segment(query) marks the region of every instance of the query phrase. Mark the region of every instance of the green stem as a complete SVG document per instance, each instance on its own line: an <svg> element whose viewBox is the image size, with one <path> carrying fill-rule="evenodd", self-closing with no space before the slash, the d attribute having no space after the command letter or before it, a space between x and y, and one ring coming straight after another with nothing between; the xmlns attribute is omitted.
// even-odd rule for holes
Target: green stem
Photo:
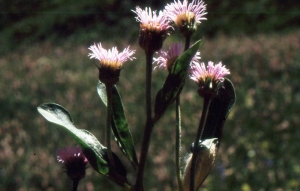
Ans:
<svg viewBox="0 0 300 191"><path fill-rule="evenodd" d="M195 189L195 180L194 180L196 161L195 152L197 152L199 145L199 139L200 141L206 124L207 115L208 113L210 104L212 99L210 96L205 96L207 97L204 97L203 107L202 114L199 125L197 133L195 142L194 143L194 149L192 158L190 183L190 191L194 191Z"/></svg>
<svg viewBox="0 0 300 191"><path fill-rule="evenodd" d="M105 84L106 88L107 96L107 107L106 130L106 143L108 155L108 156L109 161L111 165L115 170L115 166L112 154L111 145L111 128L112 110L112 87L114 87L110 84Z"/></svg>
<svg viewBox="0 0 300 191"><path fill-rule="evenodd" d="M135 188L136 191L142 191L143 189L144 169L145 169L146 161L150 143L151 134L153 129L154 123L152 119L151 98L151 92L152 64L153 56L154 52L150 51L146 52L146 102L146 121L143 138L141 151L138 170Z"/></svg>
<svg viewBox="0 0 300 191"><path fill-rule="evenodd" d="M175 144L176 148L175 155L176 169L177 179L178 183L179 191L183 191L182 178L180 168L180 157L181 139L181 120L180 103L180 95L178 95L178 96L176 99L176 136L176 140ZM185 51L189 48L190 42L190 35L187 35L185 38L185 47L184 51Z"/></svg>
<svg viewBox="0 0 300 191"><path fill-rule="evenodd" d="M78 185L80 180L79 179L75 179L74 181L73 179L73 186L72 191L77 191Z"/></svg>
<svg viewBox="0 0 300 191"><path fill-rule="evenodd" d="M185 52L188 48L189 50L190 44L191 35L187 35L186 37L185 35L185 50L184 48Z"/></svg>
<svg viewBox="0 0 300 191"><path fill-rule="evenodd" d="M175 145L176 149L175 154L176 170L177 178L178 183L179 191L183 191L182 179L180 167L180 157L181 139L181 120L180 103L180 97L179 95L176 99L176 140Z"/></svg>

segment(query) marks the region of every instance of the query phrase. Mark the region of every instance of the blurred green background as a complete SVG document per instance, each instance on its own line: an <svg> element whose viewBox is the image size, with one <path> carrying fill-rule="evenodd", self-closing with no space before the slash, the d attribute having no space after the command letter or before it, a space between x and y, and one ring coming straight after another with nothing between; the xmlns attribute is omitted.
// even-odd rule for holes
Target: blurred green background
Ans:
<svg viewBox="0 0 300 191"><path fill-rule="evenodd" d="M105 108L96 92L97 76L96 61L88 58L88 47L95 42L102 42L106 48L117 45L120 50L130 45L132 49L137 49L136 60L125 64L118 87L124 102L125 111L139 154L144 122L144 84L145 56L137 43L139 26L132 11L137 5L141 7L150 6L154 9L163 9L164 5L172 1L128 1L106 0L97 1L61 0L44 1L36 0L0 0L1 15L0 20L0 173L0 190L70 190L71 183L56 160L56 150L61 147L76 145L75 141L64 131L49 123L37 112L36 107L42 103L55 102L65 107L70 112L77 127L90 130L104 143ZM300 0L247 0L243 1L212 0L207 2L208 20L202 22L192 40L205 39L200 51L203 61L223 62L231 71L230 80L235 84L237 99L235 105L225 124L222 141L217 160L210 174L203 185L202 190L236 191L265 190L300 190L299 138L300 87L299 83L300 65ZM174 109L172 106L154 128L145 178L145 187L149 190L176 190L174 154ZM201 112L202 100L198 97L196 84L189 79L181 95L183 121L183 140L182 157L186 156L190 143L194 140ZM96 173L89 166L86 176L79 185L79 190L122 190L104 177ZM155 70L153 74L153 96L162 85L167 73L161 70ZM183 41L176 30L165 42L164 48L176 41ZM120 155L115 143L112 148Z"/></svg>

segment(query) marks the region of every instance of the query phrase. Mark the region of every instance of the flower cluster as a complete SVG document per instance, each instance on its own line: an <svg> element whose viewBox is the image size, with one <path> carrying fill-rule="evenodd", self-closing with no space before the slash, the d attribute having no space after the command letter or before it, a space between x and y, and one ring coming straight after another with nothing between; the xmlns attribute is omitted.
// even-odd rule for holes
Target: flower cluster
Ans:
<svg viewBox="0 0 300 191"><path fill-rule="evenodd" d="M234 89L229 80L223 78L231 72L220 62L216 65L212 62L208 62L207 68L204 62L200 63L200 54L198 50L202 42L199 40L189 49L191 38L201 20L205 20L206 6L202 0L194 0L190 3L186 0L174 0L174 2L166 5L165 10L158 12L146 7L144 10L139 7L132 11L137 15L136 20L140 22L139 45L145 51L146 57L145 91L146 115L144 134L138 160L130 130L127 124L122 102L117 89L113 86L119 81L121 69L126 61L135 59L134 54L136 50L131 50L129 46L120 53L116 46L109 49L103 48L101 43L92 45L88 48L91 52L87 55L92 59L100 60L97 66L99 73L99 79L103 84L97 87L98 92L107 109L105 134L106 138L106 148L101 144L93 134L86 130L79 130L73 126L71 118L67 110L58 104L46 103L38 107L38 111L49 121L60 125L71 133L76 135L76 141L87 146L84 150L87 158L79 147L68 147L57 150L57 160L64 165L65 172L73 182L73 191L77 190L79 181L85 177L87 164L89 160L93 168L127 190L138 191L143 190L144 172L150 143L151 133L155 124L173 102L176 102L175 110L176 118L176 138L175 142L176 148L176 172L179 190L197 190L205 179L214 163L218 149L223 124L225 119L232 107L235 99ZM194 148L189 158L183 174L180 166L181 128L180 94L184 86L189 67L190 78L198 83L198 94L204 98L201 116ZM162 88L157 93L154 108L152 104L152 64L156 64L156 67L167 69L169 73ZM166 37L174 30L172 23L176 24L185 39L185 46L181 43L174 43L165 51L160 51L157 58L153 58L154 53L160 50ZM210 107L210 103L213 103L212 98L218 95L219 90L225 80L225 91L221 91L220 96L228 94L225 98L231 102L219 104L222 112L215 116L209 115L220 108ZM120 150L128 160L125 165L113 151L111 145L112 131ZM137 177L134 184L126 177ZM208 132L205 128L215 128ZM207 132L211 138L206 137ZM104 83L105 89L101 88ZM131 175L136 172L136 176Z"/></svg>
<svg viewBox="0 0 300 191"><path fill-rule="evenodd" d="M137 14L136 20L141 23L140 26L140 34L139 43L141 47L145 50L156 51L160 49L164 40L169 34L170 29L174 29L170 24L170 22L174 22L178 26L179 30L183 36L190 36L196 30L197 24L201 23L201 20L206 20L205 15L206 6L202 0L194 0L190 3L186 0L182 2L178 0L177 2L174 0L175 3L167 4L164 11L159 11L158 16L156 11L151 12L151 8L146 8L143 11L140 7L136 7L136 11L132 11Z"/></svg>
<svg viewBox="0 0 300 191"><path fill-rule="evenodd" d="M151 120L151 82L152 62L156 64L155 68L165 68L170 74L167 78L167 85L164 85L157 103L162 103L162 110L169 106L168 102L163 101L171 96L179 96L186 76L188 63L190 66L190 78L198 83L198 94L203 97L208 98L212 98L218 95L218 92L224 81L224 76L230 74L229 70L220 62L216 65L212 62L208 62L207 68L204 62L200 63L200 52L195 50L201 45L199 42L191 49L187 50L190 44L191 37L202 20L206 20L206 6L202 0L192 0L190 4L187 0L174 0L174 2L166 5L164 11L157 12L148 7L142 9L139 7L132 11L136 14L136 20L140 23L139 38L139 46L146 52L146 101L147 119L145 133L148 133L149 129L153 128L154 123L147 123ZM88 47L93 53L89 53L89 57L100 60L99 71L99 80L106 85L107 95L107 99L111 95L107 88L119 82L120 72L124 62L135 59L133 56L136 50L131 50L129 46L122 51L124 52L119 52L116 47L107 50L102 47L101 42ZM193 181L197 179L197 188L202 184L215 160L215 155L217 148L210 150L210 147L205 148L198 152L199 160L196 161L197 165L192 165L192 156L190 159L189 169L193 169L193 171L187 170L185 172L183 180L185 188L193 190ZM68 148L63 153L61 150L57 159L65 164L67 174L72 179L85 177L85 166L87 161L81 151L75 150ZM167 51L160 51L157 58L153 58L154 53L161 49L166 38L173 29L173 22L177 27L181 35L185 37L185 47L180 43L174 43L169 47ZM150 139L146 136L145 141L143 140L142 150L139 165L145 165ZM136 185L134 185L134 190L143 190L143 176L144 166L139 166L137 174ZM111 121L107 120L107 140L109 161L113 161L111 155L110 139ZM107 102L107 119L111 119L111 108L112 102ZM122 178L126 177L126 173L124 176L112 177L124 184ZM186 53L180 60L179 64L174 66L179 56L186 51ZM179 105L176 105L176 112L180 113ZM194 168L201 168L195 175ZM172 75L180 70L180 75ZM178 176L178 183L182 182L180 176ZM177 122L179 130L181 128L178 120ZM176 173L180 173L179 167ZM111 173L115 170L113 166ZM155 108L156 113L159 109ZM181 67L183 63L185 67Z"/></svg>
<svg viewBox="0 0 300 191"><path fill-rule="evenodd" d="M139 7L136 7L136 10L131 10L137 15L136 19L140 24L140 30L139 45L147 52L152 53L161 49L164 39L170 34L170 30L172 30L171 22L174 22L178 26L180 31L185 30L195 29L197 24L201 23L201 20L207 20L203 17L206 13L206 6L202 0L194 0L190 3L186 0L182 2L180 0L176 1L173 2L175 3L167 4L164 11L152 11L150 7L143 10ZM119 53L116 47L108 50L104 49L100 43L88 47L93 53L89 53L89 57L97 59L100 61L99 74L99 80L105 84L113 85L119 81L120 73L123 63L135 58L131 56L135 53L135 50L130 50L128 46L124 51ZM182 44L176 44L171 46L167 52L162 51L159 56L155 61L159 67L164 67L170 71L172 65L178 57L183 52L183 48ZM200 59L198 52L193 59L192 62L198 62L195 60Z"/></svg>

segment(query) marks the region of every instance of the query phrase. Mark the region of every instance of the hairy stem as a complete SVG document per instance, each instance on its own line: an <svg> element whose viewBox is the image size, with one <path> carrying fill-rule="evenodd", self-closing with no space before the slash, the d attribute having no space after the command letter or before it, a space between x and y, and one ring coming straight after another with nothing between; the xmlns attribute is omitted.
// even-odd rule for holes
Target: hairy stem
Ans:
<svg viewBox="0 0 300 191"><path fill-rule="evenodd" d="M190 183L190 191L194 191L195 189L195 180L194 180L196 161L195 152L197 152L199 145L199 139L200 141L206 124L207 115L209 111L209 106L211 102L212 98L208 96L206 96L205 98L204 96L203 108L201 117L197 133L195 142L194 143L194 149L192 158Z"/></svg>
<svg viewBox="0 0 300 191"><path fill-rule="evenodd" d="M152 119L151 98L151 88L152 68L152 64L153 56L154 52L150 51L146 52L146 102L146 121L143 138L141 151L138 170L135 188L136 191L142 191L143 189L144 170L145 168L150 142L151 134L153 129L154 123Z"/></svg>
<svg viewBox="0 0 300 191"><path fill-rule="evenodd" d="M182 178L180 167L180 158L181 140L181 120L180 103L180 97L179 95L176 99L176 140L175 145L176 149L175 154L176 170L177 178L178 183L179 191L183 191Z"/></svg>

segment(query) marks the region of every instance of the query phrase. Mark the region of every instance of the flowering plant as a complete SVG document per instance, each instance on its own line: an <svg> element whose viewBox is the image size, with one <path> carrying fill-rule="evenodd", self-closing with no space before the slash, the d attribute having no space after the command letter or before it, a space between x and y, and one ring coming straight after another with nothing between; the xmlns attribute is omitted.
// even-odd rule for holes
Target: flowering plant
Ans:
<svg viewBox="0 0 300 191"><path fill-rule="evenodd" d="M224 122L235 102L235 95L234 88L229 79L224 77L231 73L221 62L215 65L210 61L207 66L199 61L200 57L199 47L203 44L201 39L190 47L190 40L201 20L206 20L205 15L206 6L202 0L194 0L190 3L186 0L182 2L174 0L174 3L168 4L163 11L152 11L150 7L143 10L138 7L133 12L137 14L136 18L140 25L139 45L144 50L146 58L145 101L146 118L140 154L138 159L133 139L127 123L122 101L116 85L119 79L123 64L128 61L135 59L134 54L136 50L131 50L129 46L120 53L116 47L109 49L103 48L101 43L90 46L89 56L98 60L99 80L97 91L107 110L106 115L105 146L89 131L76 128L68 111L60 105L52 103L46 103L39 106L37 111L49 121L59 125L73 136L81 150L75 150L75 162L79 157L84 170L87 160L95 170L125 189L140 191L144 190L144 171L147 159L152 131L156 123L163 115L170 105L175 103L176 124L175 128L176 134L176 156L175 156L178 186L179 190L193 191L199 188L209 173L214 163L220 143ZM199 126L192 144L190 153L183 171L180 164L181 132L180 95L188 75L197 83L199 96L203 98L203 106ZM153 63L158 65L158 67L167 69L168 74L161 89L157 92L155 102L153 107L151 95L152 67ZM160 51L159 57L154 58L154 54L162 48L164 40L175 30L171 23L176 24L185 40L184 46L180 43L175 43L166 51ZM66 149L67 154L59 150L59 161L72 161L65 164L69 178L74 176L72 166L74 159L69 157L70 149ZM120 149L131 164L131 167L125 167L124 163L114 152L111 147L111 139L112 135L117 142ZM135 182L129 181L127 177L128 168L135 173ZM77 183L86 174L81 171L80 177L76 178ZM78 186L74 186L75 191Z"/></svg>

